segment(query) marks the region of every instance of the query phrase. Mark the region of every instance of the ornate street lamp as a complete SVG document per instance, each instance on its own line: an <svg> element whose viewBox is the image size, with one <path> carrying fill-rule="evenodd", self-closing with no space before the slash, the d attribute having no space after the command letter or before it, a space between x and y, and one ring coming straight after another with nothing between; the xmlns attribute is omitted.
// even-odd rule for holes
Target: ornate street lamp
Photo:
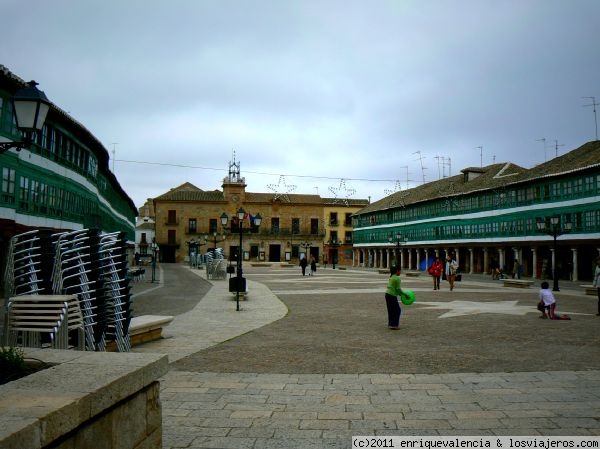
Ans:
<svg viewBox="0 0 600 449"><path fill-rule="evenodd" d="M30 81L27 87L21 89L16 92L12 99L13 110L17 128L22 132L24 138L20 141L0 142L0 154L5 153L9 148L14 148L19 151L24 148L29 148L34 139L35 133L41 131L51 104L44 93L36 88L37 84L35 81Z"/></svg>
<svg viewBox="0 0 600 449"><path fill-rule="evenodd" d="M313 243L306 241L304 241L299 244L299 246L304 250L305 256L306 257L308 262L308 250L311 248L312 244ZM299 257L300 259L300 254Z"/></svg>
<svg viewBox="0 0 600 449"><path fill-rule="evenodd" d="M246 214L245 210L240 207L237 212L239 235L239 243L236 278L230 278L230 291L232 291L232 281L235 282L236 302L236 311L239 311L239 299L240 291L245 291L245 278L243 278L242 263L243 255L242 257L243 249L243 225ZM255 226L259 227L262 221L263 220L259 212L253 219L253 222ZM225 228L227 224L228 218L227 214L224 211L220 218L222 226Z"/></svg>
<svg viewBox="0 0 600 449"><path fill-rule="evenodd" d="M559 215L554 215L548 219L540 217L536 218L536 224L538 232L547 234L553 237L552 271L553 281L553 291L560 291L559 286L556 265L557 243L557 237L566 233L571 232L572 228L572 222L567 221L561 226L561 219ZM550 228L546 227L547 222L549 220Z"/></svg>
<svg viewBox="0 0 600 449"><path fill-rule="evenodd" d="M151 246L152 254L153 254L152 259L152 278L151 282L154 283L156 279L155 275L156 271L157 256L158 254L159 248L155 237L153 237Z"/></svg>
<svg viewBox="0 0 600 449"><path fill-rule="evenodd" d="M405 245L408 241L408 237L403 238L401 233L395 233L394 235L389 237L388 240L390 244L396 244L396 257L400 257L400 247L401 243ZM396 263L400 263L399 259Z"/></svg>
<svg viewBox="0 0 600 449"><path fill-rule="evenodd" d="M197 240L194 238L186 242L188 249L188 254L189 266L197 268L198 264L198 259L199 253L198 251L199 247L203 246L207 244L207 237L205 236L203 241Z"/></svg>
<svg viewBox="0 0 600 449"><path fill-rule="evenodd" d="M218 232L214 231L212 234L213 246L212 250L213 252L216 251L217 247L217 241L223 241L227 238L226 237L224 234L217 238L218 234ZM207 234L205 237L204 237L206 241L208 241L209 237ZM228 221L225 221L225 225L226 223ZM221 219L222 221L222 216Z"/></svg>

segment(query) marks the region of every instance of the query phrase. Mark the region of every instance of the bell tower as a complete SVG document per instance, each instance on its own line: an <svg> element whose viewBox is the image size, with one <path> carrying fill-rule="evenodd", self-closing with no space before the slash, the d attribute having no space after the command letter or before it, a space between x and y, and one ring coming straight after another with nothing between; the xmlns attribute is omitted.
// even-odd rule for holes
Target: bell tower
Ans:
<svg viewBox="0 0 600 449"><path fill-rule="evenodd" d="M236 160L235 150L233 153L233 161L229 162L228 176L224 178L222 186L225 200L237 205L243 203L245 200L245 190L246 186L245 179L241 177L240 166L240 162Z"/></svg>

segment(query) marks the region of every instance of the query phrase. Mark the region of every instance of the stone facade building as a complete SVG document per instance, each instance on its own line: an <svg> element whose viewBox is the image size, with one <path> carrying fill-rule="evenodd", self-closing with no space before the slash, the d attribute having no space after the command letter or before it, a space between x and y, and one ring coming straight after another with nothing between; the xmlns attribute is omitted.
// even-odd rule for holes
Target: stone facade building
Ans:
<svg viewBox="0 0 600 449"><path fill-rule="evenodd" d="M324 198L318 195L282 193L257 193L247 191L245 178L241 177L239 165L235 160L230 164L228 176L223 179L222 190L205 191L188 182L152 199L155 216L156 240L162 262L184 262L193 253L203 253L216 247L224 249L226 257L235 261L240 248L239 228L235 214L242 207L248 215L241 225L243 233L242 248L243 259L253 261L298 263L299 257L314 256L317 261L329 260L348 265L352 265L352 233L350 216L367 205L369 200ZM262 218L261 226L255 226L252 218L259 214ZM224 213L229 219L225 228L221 223L221 217Z"/></svg>

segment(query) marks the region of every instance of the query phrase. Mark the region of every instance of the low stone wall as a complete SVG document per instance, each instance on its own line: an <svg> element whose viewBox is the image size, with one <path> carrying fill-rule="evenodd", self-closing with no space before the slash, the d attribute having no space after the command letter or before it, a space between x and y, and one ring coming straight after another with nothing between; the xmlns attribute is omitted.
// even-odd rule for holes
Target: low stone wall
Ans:
<svg viewBox="0 0 600 449"><path fill-rule="evenodd" d="M40 349L25 349L25 356L43 361L54 366L21 379L0 386L0 447L4 449L117 449L153 449L162 447L162 414L159 395L159 378L168 372L167 355L155 354L91 352Z"/></svg>

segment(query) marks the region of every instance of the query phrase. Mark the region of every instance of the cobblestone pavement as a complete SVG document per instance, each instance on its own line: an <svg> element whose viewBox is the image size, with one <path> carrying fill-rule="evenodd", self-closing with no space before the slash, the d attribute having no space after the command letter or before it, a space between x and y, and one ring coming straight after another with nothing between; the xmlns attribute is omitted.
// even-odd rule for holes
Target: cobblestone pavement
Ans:
<svg viewBox="0 0 600 449"><path fill-rule="evenodd" d="M571 315L572 321L541 321L535 308L538 287L527 289L506 288L484 277L467 275L454 291L432 291L429 277L403 277L403 286L417 292L417 303L404 307L400 331L387 330L383 293L387 277L371 271L320 269L315 277L301 277L296 267L245 267L251 292L241 312L226 313L220 327L228 336L245 314L261 314L254 309L264 302L282 301L289 310L285 317L252 330L240 329L237 338L223 337L222 343L177 355L162 383L164 448L350 448L352 435L600 435L600 318L595 316L596 298L584 295L578 284L563 282L557 295L559 312ZM232 311L235 304L216 280L206 295L196 297L198 304L191 313L220 295L219 307ZM276 309L261 306L262 319ZM187 270L184 266L173 266L168 269ZM252 296L253 285L261 296ZM158 288L149 295L160 295Z"/></svg>

